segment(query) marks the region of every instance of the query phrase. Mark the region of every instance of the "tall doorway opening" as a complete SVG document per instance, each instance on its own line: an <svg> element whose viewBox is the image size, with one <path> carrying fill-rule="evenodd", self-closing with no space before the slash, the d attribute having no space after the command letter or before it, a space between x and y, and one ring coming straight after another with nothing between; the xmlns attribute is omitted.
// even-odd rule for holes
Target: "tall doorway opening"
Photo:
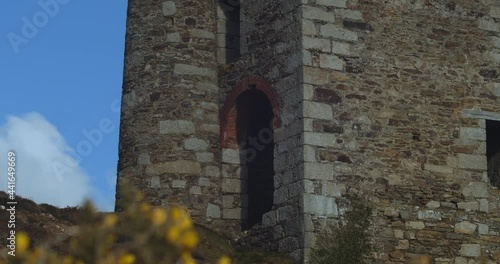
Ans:
<svg viewBox="0 0 500 264"><path fill-rule="evenodd" d="M241 156L244 160L242 167L244 166L246 170L246 180L242 180L242 190L247 189L246 195L242 192L242 200L247 200L246 209L244 206L242 214L247 216L245 221L242 222L243 229L249 229L257 224L262 222L262 216L267 212L271 211L273 205L274 187L274 142L273 119L274 115L272 106L266 95L262 92L256 89L251 89L242 93L238 96L236 104L237 112L236 129L237 127L237 141L239 145Z"/></svg>
<svg viewBox="0 0 500 264"><path fill-rule="evenodd" d="M487 157L488 175L491 185L498 187L500 187L500 126L500 121L486 120L487 147Z"/></svg>

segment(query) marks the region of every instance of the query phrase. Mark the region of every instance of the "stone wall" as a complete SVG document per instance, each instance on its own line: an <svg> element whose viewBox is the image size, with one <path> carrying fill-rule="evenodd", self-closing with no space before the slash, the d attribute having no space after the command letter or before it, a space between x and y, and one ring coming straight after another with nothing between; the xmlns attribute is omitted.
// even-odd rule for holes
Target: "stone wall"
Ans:
<svg viewBox="0 0 500 264"><path fill-rule="evenodd" d="M194 218L204 223L221 218L219 130L218 109L219 91L217 83L216 42L216 7L214 1L184 1L130 0L128 10L127 33L119 153L118 180L128 180L144 192L146 199L156 205L181 204L189 207ZM117 201L120 201L120 190L117 190Z"/></svg>
<svg viewBox="0 0 500 264"><path fill-rule="evenodd" d="M302 193L301 180L303 176L300 137L303 130L301 106L302 92L299 83L302 60L301 50L300 0L260 1L242 1L241 12L241 58L233 64L221 66L219 73L221 93L220 103L222 107L221 124L226 124L229 117L236 115L234 105L234 95L252 86L263 91L271 102L275 116L274 123L274 169L276 174L274 178L274 205L272 211L264 215L262 224L250 230L249 238L242 241L243 244L258 245L271 250L290 253L298 259L302 258L302 224L301 209L299 205ZM224 204L223 219L234 219L238 222L245 220L246 201L245 190L246 181L245 168L237 144L224 144L222 166ZM226 140L236 127L232 126L223 126L221 133L222 141Z"/></svg>
<svg viewBox="0 0 500 264"><path fill-rule="evenodd" d="M337 207L345 193L362 195L374 209L372 233L375 252L370 258L372 263L406 263L419 256L428 255L434 263L474 263L482 255L491 263L498 263L500 259L499 191L489 184L486 168L485 118L498 116L500 112L498 78L498 3L483 1L337 1L309 0L303 7L304 58L311 58L304 65L305 123L304 144L306 193L304 197L305 221L305 245L312 248L317 233L341 219L346 208Z"/></svg>
<svg viewBox="0 0 500 264"><path fill-rule="evenodd" d="M379 1L357 0L311 0L243 1L239 9L239 31L233 28L222 6L236 1L189 1L129 0L129 7L120 142L119 180L127 179L146 193L146 199L157 205L179 203L189 207L195 219L239 238L247 207L245 160L241 156L236 136L237 98L246 91L256 89L265 94L273 107L274 119L274 206L240 243L292 254L299 262L306 262L319 234L341 223L348 208L347 194L360 196L373 209L372 226L369 231L375 252L367 258L367 263L407 263L420 256L430 256L433 263L474 263L483 256L491 263L500 263L500 192L488 181L486 153L486 120L500 120L500 4L490 0L395 0ZM239 51L228 58L228 34L236 40L239 33Z"/></svg>

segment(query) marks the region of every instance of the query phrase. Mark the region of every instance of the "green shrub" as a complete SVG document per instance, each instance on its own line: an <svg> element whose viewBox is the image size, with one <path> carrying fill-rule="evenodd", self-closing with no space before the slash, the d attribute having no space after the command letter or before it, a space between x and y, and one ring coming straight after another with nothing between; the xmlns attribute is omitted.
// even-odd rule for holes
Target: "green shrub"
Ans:
<svg viewBox="0 0 500 264"><path fill-rule="evenodd" d="M351 210L346 212L344 224L337 227L333 227L331 231L321 234L317 239L322 243L318 243L311 253L311 263L316 264L353 264L362 263L363 257L367 254L371 252L371 247L368 236L367 231L370 225L370 218L372 213L372 209L364 204L358 197L353 196L349 198Z"/></svg>

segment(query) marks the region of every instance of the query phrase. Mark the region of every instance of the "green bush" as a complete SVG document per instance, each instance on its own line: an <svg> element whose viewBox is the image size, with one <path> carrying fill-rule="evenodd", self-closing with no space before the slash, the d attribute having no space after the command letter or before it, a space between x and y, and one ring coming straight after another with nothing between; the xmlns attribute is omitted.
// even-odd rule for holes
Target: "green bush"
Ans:
<svg viewBox="0 0 500 264"><path fill-rule="evenodd" d="M368 237L367 230L370 225L370 218L372 213L372 209L364 204L358 197L353 196L349 198L351 210L347 211L343 224L338 227L333 227L331 231L321 234L317 239L322 243L318 243L311 253L311 263L316 264L353 264L362 263L363 258L366 254L370 253L372 248Z"/></svg>

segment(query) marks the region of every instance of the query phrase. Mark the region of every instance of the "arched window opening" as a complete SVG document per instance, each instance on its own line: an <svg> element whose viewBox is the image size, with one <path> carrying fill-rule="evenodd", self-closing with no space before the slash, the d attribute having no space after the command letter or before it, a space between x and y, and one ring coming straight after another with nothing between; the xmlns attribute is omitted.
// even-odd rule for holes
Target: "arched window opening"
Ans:
<svg viewBox="0 0 500 264"><path fill-rule="evenodd" d="M274 185L274 143L273 120L274 115L271 103L263 92L255 89L250 89L239 95L236 102L237 116L236 124L237 140L247 171L247 177L246 182L241 182L246 185L247 195L247 207L243 209L242 214L248 217L242 224L243 229L249 229L256 224L261 223L263 214L270 211L273 205Z"/></svg>
<svg viewBox="0 0 500 264"><path fill-rule="evenodd" d="M240 26L241 22L240 9L240 0L218 0L219 6L218 5L217 26L218 63L223 64L227 64L235 62L240 56Z"/></svg>

